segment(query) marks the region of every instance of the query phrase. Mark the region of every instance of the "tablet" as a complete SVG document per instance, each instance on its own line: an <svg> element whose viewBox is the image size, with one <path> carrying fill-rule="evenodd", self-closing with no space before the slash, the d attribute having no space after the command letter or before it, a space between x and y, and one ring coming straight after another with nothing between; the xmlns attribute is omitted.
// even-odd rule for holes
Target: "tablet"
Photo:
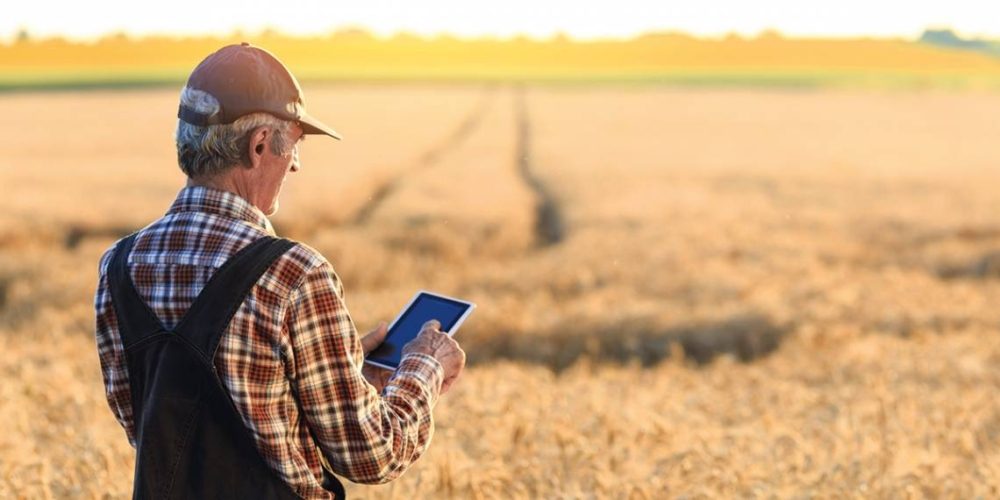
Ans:
<svg viewBox="0 0 1000 500"><path fill-rule="evenodd" d="M424 323L432 319L440 321L442 332L453 335L475 307L473 303L426 291L421 289L413 298L389 327L385 341L368 355L365 362L391 370L395 370L400 365L403 346L416 337Z"/></svg>

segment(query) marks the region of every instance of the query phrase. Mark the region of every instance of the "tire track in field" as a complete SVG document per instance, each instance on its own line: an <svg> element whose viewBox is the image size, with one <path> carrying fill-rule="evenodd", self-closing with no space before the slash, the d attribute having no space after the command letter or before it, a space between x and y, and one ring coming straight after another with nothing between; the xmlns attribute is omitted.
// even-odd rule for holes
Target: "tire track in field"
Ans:
<svg viewBox="0 0 1000 500"><path fill-rule="evenodd" d="M444 156L458 147L478 128L495 100L496 89L488 86L479 102L459 124L445 140L423 153L412 167L397 174L384 182L377 188L367 202L358 209L350 220L350 224L357 226L366 224L371 216L386 199L401 186L407 176L427 169L439 163Z"/></svg>
<svg viewBox="0 0 1000 500"><path fill-rule="evenodd" d="M523 84L515 88L516 97L515 102L517 126L517 136L516 161L521 178L534 192L536 199L534 233L537 247L547 247L558 243L565 237L565 227L560 207L554 196L545 184L535 173L535 167L532 149L532 126L527 108Z"/></svg>

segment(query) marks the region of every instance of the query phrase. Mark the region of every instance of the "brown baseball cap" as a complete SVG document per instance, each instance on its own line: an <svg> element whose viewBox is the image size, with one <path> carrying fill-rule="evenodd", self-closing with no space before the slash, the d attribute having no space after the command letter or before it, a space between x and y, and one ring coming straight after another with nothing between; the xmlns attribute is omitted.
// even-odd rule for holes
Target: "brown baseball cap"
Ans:
<svg viewBox="0 0 1000 500"><path fill-rule="evenodd" d="M178 111L178 118L193 125L200 126L231 123L240 117L255 112L265 112L286 120L299 122L305 134L325 134L339 140L341 135L328 126L306 113L300 86L289 70L272 53L244 42L223 47L205 58L192 72L187 82L188 87L207 92L216 98L221 106L218 112L208 115L182 105Z"/></svg>

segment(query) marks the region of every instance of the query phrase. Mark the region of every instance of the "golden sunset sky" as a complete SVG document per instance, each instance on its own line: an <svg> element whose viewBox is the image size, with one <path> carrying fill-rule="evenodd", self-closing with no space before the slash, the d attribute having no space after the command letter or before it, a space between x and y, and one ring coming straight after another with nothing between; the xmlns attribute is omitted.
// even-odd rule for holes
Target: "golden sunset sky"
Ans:
<svg viewBox="0 0 1000 500"><path fill-rule="evenodd" d="M388 1L337 1L321 0L280 2L253 0L173 0L169 1L97 0L85 2L68 2L64 0L8 1L0 18L0 41L11 41L21 29L36 37L59 36L85 41L108 33L189 35L230 33L238 29L252 33L269 27L290 35L314 35L348 27L361 27L383 37L402 31L423 35L446 33L464 37L493 36L504 38L520 34L543 38L562 32L579 39L612 37L622 38L648 31L678 30L701 36L721 36L730 33L752 36L770 28L794 37L917 37L925 28L951 27L964 36L1000 37L1000 2L993 0L957 0L937 1L915 0L743 0L655 1L507 0L500 2L457 0Z"/></svg>

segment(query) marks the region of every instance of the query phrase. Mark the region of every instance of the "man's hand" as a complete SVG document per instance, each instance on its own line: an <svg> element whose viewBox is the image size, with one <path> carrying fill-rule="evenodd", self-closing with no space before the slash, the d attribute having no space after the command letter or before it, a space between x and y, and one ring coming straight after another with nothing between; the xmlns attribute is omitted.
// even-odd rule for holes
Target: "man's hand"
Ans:
<svg viewBox="0 0 1000 500"><path fill-rule="evenodd" d="M362 373L365 379L381 393L393 373L391 371L365 362L362 367ZM364 354L366 355L383 343L387 334L387 324L383 321L373 330L361 338L361 341Z"/></svg>
<svg viewBox="0 0 1000 500"><path fill-rule="evenodd" d="M382 320L376 328L368 333L360 339L361 341L364 354L368 354L384 342L387 334L387 323Z"/></svg>
<svg viewBox="0 0 1000 500"><path fill-rule="evenodd" d="M466 361L466 354L452 337L440 331L440 323L436 320L432 320L425 323L417 337L405 345L402 350L403 356L410 353L424 353L437 359L444 369L444 378L441 389L441 394L445 394L462 372Z"/></svg>

